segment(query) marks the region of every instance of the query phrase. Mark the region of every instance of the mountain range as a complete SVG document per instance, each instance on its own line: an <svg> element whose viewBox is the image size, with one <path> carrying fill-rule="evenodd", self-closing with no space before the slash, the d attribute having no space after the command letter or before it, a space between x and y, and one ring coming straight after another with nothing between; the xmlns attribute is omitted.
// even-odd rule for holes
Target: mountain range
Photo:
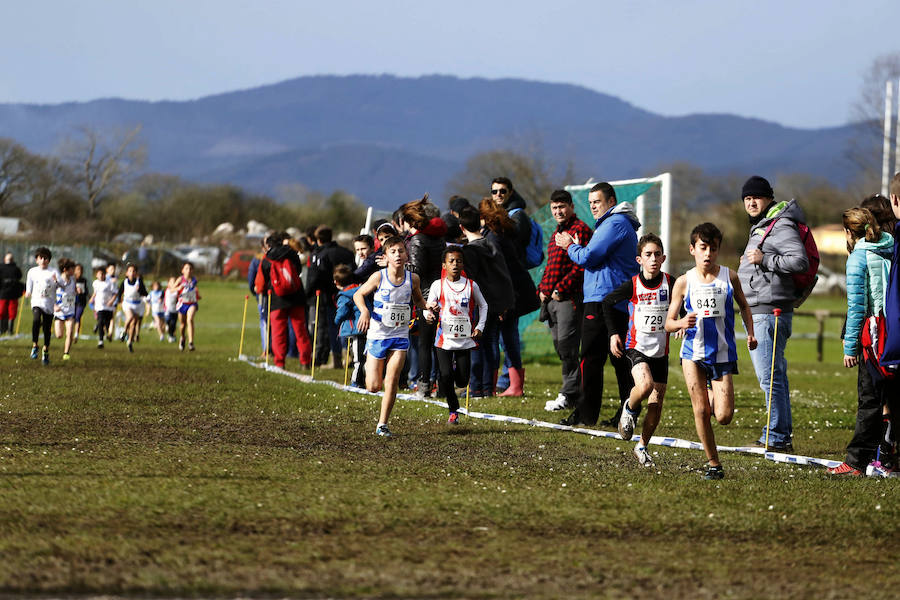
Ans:
<svg viewBox="0 0 900 600"><path fill-rule="evenodd" d="M146 101L111 99L49 105L0 103L0 136L13 138L34 152L52 153L64 138L77 136L77 127L88 126L100 130L142 127L141 140L148 149L148 170L176 174L192 181L233 183L254 192L275 193L281 185L297 183L327 193L340 188L379 208L390 209L427 191L441 199L448 183L476 152L539 145L544 156L557 164L572 161L577 184L589 178L615 180L656 174L663 165L685 160L711 173L761 174L772 178L781 173L809 173L842 185L855 172L844 154L859 125L814 129L789 128L772 122L724 114L700 114L671 117L651 113L617 98L579 86L512 79L464 79L448 76L409 78L382 76L312 76L186 101Z"/></svg>

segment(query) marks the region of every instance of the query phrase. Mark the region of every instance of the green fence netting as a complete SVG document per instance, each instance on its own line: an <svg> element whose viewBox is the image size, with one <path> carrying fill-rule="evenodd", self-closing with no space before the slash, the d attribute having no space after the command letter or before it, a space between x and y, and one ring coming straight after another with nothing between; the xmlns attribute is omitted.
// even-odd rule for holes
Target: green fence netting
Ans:
<svg viewBox="0 0 900 600"><path fill-rule="evenodd" d="M548 326L538 320L539 311L535 311L520 318L519 329L522 342L523 359L534 361L557 358ZM630 202L633 206L637 198L659 184L658 180L623 184L613 184L618 202ZM588 196L591 185L566 186L573 197L576 215L593 229L594 220L591 214L588 201ZM543 228L545 245L552 240L557 225L547 204L529 216ZM541 265L530 270L531 276L536 285L540 282L546 263L546 248L545 259Z"/></svg>

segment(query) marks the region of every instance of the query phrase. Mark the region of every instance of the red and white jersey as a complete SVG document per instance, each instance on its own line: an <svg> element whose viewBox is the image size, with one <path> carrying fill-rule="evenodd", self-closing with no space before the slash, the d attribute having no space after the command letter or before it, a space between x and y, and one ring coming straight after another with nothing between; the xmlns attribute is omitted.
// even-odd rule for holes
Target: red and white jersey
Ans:
<svg viewBox="0 0 900 600"><path fill-rule="evenodd" d="M474 330L482 331L486 322L488 307L476 282L461 276L455 283L443 278L433 282L429 291L429 298L437 301L440 306L439 316L440 322L436 331L435 346L445 350L460 350L474 348L477 342L471 337Z"/></svg>
<svg viewBox="0 0 900 600"><path fill-rule="evenodd" d="M671 297L673 279L671 275L664 273L658 285L654 288L646 287L639 274L632 278L633 293L628 305L629 320L625 343L625 349L634 349L651 358L658 358L668 355L669 334L665 330L665 323Z"/></svg>

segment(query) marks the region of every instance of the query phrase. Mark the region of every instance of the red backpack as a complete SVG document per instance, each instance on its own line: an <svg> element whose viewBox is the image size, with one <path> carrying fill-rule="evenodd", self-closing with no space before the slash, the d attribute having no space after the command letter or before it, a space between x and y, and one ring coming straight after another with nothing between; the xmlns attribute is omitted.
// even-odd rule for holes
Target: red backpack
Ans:
<svg viewBox="0 0 900 600"><path fill-rule="evenodd" d="M301 289L302 285L300 274L292 261L287 258L277 260L269 260L270 264L270 279L273 291L278 296L283 297L293 295Z"/></svg>
<svg viewBox="0 0 900 600"><path fill-rule="evenodd" d="M807 257L809 266L805 272L791 274L798 297L793 306L799 307L809 295L814 287L818 278L817 273L820 263L820 255L814 238L808 226L804 223L795 222L799 234ZM761 248L763 243L773 228L775 224L782 217L776 217L767 227L757 247Z"/></svg>

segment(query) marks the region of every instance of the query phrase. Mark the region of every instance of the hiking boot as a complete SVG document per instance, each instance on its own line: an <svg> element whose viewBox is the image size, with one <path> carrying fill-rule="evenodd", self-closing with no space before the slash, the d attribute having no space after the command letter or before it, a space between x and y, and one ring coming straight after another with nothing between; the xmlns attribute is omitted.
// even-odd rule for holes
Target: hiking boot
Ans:
<svg viewBox="0 0 900 600"><path fill-rule="evenodd" d="M638 462L641 466L648 467L654 467L655 465L653 460L646 447L638 445L637 444L633 450L633 455L637 458Z"/></svg>
<svg viewBox="0 0 900 600"><path fill-rule="evenodd" d="M838 467L827 468L826 472L831 475L857 477L862 476L862 472L855 468L843 461Z"/></svg>
<svg viewBox="0 0 900 600"><path fill-rule="evenodd" d="M630 440L633 434L635 426L635 418L638 414L633 412L626 406L623 410L617 426L619 436L624 440Z"/></svg>
<svg viewBox="0 0 900 600"><path fill-rule="evenodd" d="M375 431L376 435L389 438L393 436L391 432L386 424L381 424L377 426Z"/></svg>
<svg viewBox="0 0 900 600"><path fill-rule="evenodd" d="M708 464L705 471L704 480L719 480L724 479L724 470L721 465L713 466Z"/></svg>

